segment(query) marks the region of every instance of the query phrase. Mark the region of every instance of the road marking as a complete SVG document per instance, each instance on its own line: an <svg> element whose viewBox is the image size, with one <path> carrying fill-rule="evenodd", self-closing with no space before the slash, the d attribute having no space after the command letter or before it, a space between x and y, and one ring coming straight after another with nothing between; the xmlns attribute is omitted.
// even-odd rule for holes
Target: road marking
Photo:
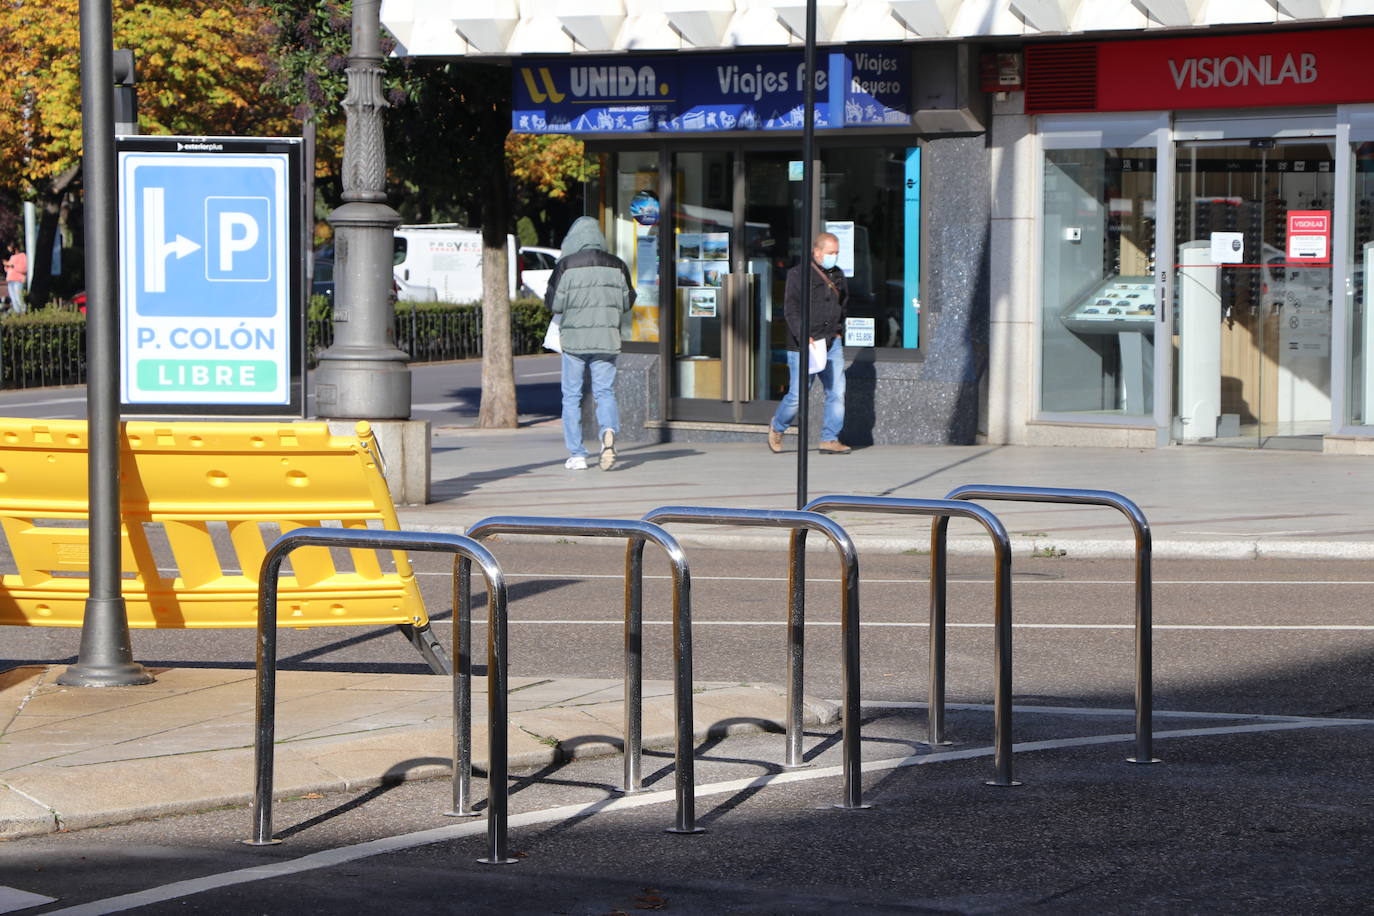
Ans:
<svg viewBox="0 0 1374 916"><path fill-rule="evenodd" d="M1168 710L1152 710L1151 718L1210 719L1234 720L1239 719L1284 722L1312 721L1312 717L1293 715L1276 715L1227 712ZM1012 708L1014 713L1064 715L1069 716L1133 718L1137 712L1131 708L1105 708L1028 705L1014 704ZM861 700L861 706L878 709L927 709L930 704L923 702L872 700ZM958 703L945 703L946 709L991 712L996 710L994 704ZM1374 725L1374 719L1342 719L1338 721ZM1336 721L1319 717L1319 721Z"/></svg>
<svg viewBox="0 0 1374 916"><path fill-rule="evenodd" d="M553 371L545 371L521 374L517 377L517 381L529 378L561 376L561 370L557 370Z"/></svg>
<svg viewBox="0 0 1374 916"><path fill-rule="evenodd" d="M0 913L8 913L53 902L58 899L24 891L9 886L0 886Z"/></svg>
<svg viewBox="0 0 1374 916"><path fill-rule="evenodd" d="M173 883L48 912L68 916L99 916L177 899L220 888L298 874L450 840L483 835L487 826L482 819L325 850L294 859L269 863ZM507 819L511 829L565 821L573 822L601 812L618 812L677 801L675 788L632 796L616 796L595 802L568 805L513 815ZM1188 728L1154 733L1154 739L1257 733L1312 728L1363 726L1374 724L1371 720L1304 718L1228 726ZM695 789L695 799L745 792L765 787L843 776L842 765L796 770L699 785ZM885 772L908 767L994 756L994 747L984 746L863 762L860 768L863 773ZM1066 748L1075 748L1134 742L1135 734L1112 734L1016 743L1012 751L1021 753ZM1233 718L1252 720L1256 717L1238 715Z"/></svg>
<svg viewBox="0 0 1374 916"><path fill-rule="evenodd" d="M1230 586L1374 586L1374 580L1153 580L1153 586L1202 586L1207 585ZM564 573L525 573L506 571L507 580L523 579L624 580L624 573L604 574ZM1014 570L1013 577L1015 586L1035 584L1046 585L1110 585L1130 586L1135 584L1134 580L1085 580L1046 578L1017 578ZM693 582L712 581L732 582L737 581L786 582L788 577L740 576L706 576L693 573ZM929 578L873 578L863 577L863 584L896 584L929 585ZM993 578L950 578L952 584L993 584ZM416 576L434 576L452 580L452 573L443 571L417 571ZM807 577L808 583L837 584L842 580L836 578ZM643 579L670 581L671 575L645 574Z"/></svg>
<svg viewBox="0 0 1374 916"><path fill-rule="evenodd" d="M58 404L77 403L85 403L88 399L84 397L56 398L37 400L12 401L6 402L6 407L28 407Z"/></svg>
<svg viewBox="0 0 1374 916"><path fill-rule="evenodd" d="M1336 624L1324 625L1316 624L1294 625L1162 624L1154 623L1150 629L1157 631L1374 631L1374 625ZM1045 623L1013 622L1013 628L1032 630L1135 630L1135 623ZM509 625L624 626L623 619L576 620L572 619L507 619ZM777 627L783 625L783 620L742 621L738 620L705 620L696 617L692 622L692 627ZM861 621L860 628L929 628L928 621ZM996 624L992 622L949 622L946 627L954 629L992 629ZM840 627L840 621L808 621L804 624L808 627ZM643 625L672 626L672 620L644 619ZM474 626L487 624L487 619L473 619ZM431 620L432 625L442 625L451 622L444 620Z"/></svg>

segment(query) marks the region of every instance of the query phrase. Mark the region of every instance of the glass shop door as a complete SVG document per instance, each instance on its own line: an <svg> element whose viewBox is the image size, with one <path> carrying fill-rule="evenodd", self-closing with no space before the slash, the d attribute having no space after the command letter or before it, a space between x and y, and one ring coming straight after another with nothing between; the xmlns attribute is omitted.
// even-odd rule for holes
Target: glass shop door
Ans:
<svg viewBox="0 0 1374 916"><path fill-rule="evenodd" d="M1176 149L1175 188L1175 408L1174 437L1176 441L1252 447L1319 448L1331 422L1332 235L1334 186L1334 139L1318 138L1178 142Z"/></svg>
<svg viewBox="0 0 1374 916"><path fill-rule="evenodd" d="M762 423L770 417L786 387L786 328L782 309L786 272L799 253L800 182L789 181L789 160L786 152L745 152L738 147L718 150L679 152L672 155L674 199L671 236L673 332L670 384L673 419Z"/></svg>

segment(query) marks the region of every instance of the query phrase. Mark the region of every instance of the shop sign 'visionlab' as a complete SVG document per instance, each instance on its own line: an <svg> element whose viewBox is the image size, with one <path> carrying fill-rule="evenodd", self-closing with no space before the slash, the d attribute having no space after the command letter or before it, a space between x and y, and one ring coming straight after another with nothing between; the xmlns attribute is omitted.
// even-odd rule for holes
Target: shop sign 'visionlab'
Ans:
<svg viewBox="0 0 1374 916"><path fill-rule="evenodd" d="M799 51L749 54L677 55L671 57L530 59L513 68L514 90L513 129L526 133L618 133L771 130L797 130L803 128L804 59ZM909 52L899 47L818 54L815 78L815 125L819 128L911 124Z"/></svg>

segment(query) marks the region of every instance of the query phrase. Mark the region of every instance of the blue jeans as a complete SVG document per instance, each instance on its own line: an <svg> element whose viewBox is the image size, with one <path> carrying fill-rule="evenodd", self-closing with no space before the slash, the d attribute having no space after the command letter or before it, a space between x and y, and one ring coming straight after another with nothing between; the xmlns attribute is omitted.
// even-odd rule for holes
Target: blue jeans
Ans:
<svg viewBox="0 0 1374 916"><path fill-rule="evenodd" d="M808 375L807 384L809 389L812 379L819 378L825 392L825 403L820 438L821 442L836 441L844 424L845 396L845 373L842 337L836 336L828 349L826 366L818 373ZM772 420L772 429L784 433L797 416L800 401L798 352L789 349L787 356L790 378L789 389L779 405Z"/></svg>
<svg viewBox="0 0 1374 916"><path fill-rule="evenodd" d="M24 295L24 281L9 281L7 287L11 306L16 313L23 313L25 310Z"/></svg>
<svg viewBox="0 0 1374 916"><path fill-rule="evenodd" d="M616 356L612 354L600 354L581 357L564 352L562 356L561 386L562 396L562 423L566 448L571 456L587 456L588 452L583 444L581 403L585 369L590 368L592 393L595 400L598 434L607 429L619 434L618 410L615 398L614 385L616 373Z"/></svg>

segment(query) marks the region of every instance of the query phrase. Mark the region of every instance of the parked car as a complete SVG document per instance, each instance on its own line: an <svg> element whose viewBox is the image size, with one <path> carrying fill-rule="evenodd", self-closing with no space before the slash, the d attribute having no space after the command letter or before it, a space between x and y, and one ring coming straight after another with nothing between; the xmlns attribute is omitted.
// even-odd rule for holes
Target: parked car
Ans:
<svg viewBox="0 0 1374 916"><path fill-rule="evenodd" d="M334 250L332 246L325 246L314 251L313 260L314 264L311 288L311 296L324 296L332 308L334 302L335 292L335 280L334 273L335 263L333 258ZM393 303L398 297L398 284L393 276L391 292L391 299Z"/></svg>
<svg viewBox="0 0 1374 916"><path fill-rule="evenodd" d="M542 300L545 296L547 285L560 253L558 249L531 246L521 248L520 257L523 284L529 291Z"/></svg>

